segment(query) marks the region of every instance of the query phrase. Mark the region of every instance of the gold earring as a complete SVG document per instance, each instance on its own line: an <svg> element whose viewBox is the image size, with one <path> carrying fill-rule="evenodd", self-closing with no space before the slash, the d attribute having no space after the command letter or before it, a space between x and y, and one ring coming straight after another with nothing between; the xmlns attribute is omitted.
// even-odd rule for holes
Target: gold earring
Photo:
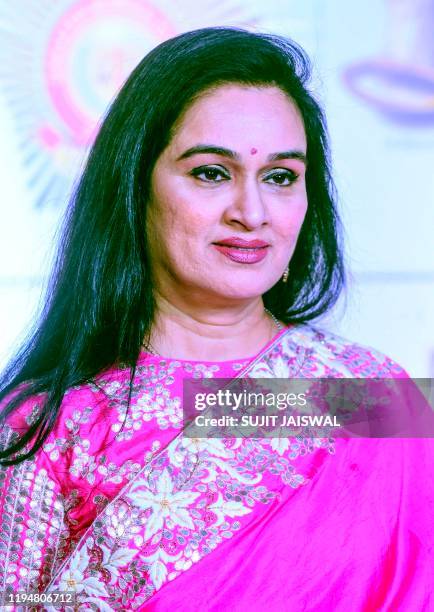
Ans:
<svg viewBox="0 0 434 612"><path fill-rule="evenodd" d="M282 277L282 281L283 283L287 283L289 274L289 263L285 270Z"/></svg>

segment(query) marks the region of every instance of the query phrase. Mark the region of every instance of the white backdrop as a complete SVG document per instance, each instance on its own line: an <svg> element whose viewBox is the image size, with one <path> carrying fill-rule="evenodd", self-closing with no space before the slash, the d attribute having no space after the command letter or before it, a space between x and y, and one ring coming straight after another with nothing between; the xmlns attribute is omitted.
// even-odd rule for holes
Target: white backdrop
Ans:
<svg viewBox="0 0 434 612"><path fill-rule="evenodd" d="M67 198L97 120L124 77L152 46L176 33L209 25L238 25L283 34L299 42L310 53L315 67L314 88L328 116L336 181L340 195L340 208L346 230L347 261L352 276L346 298L322 324L352 339L373 346L399 361L414 376L434 376L434 313L433 209L434 175L432 171L434 147L434 0L366 0L362 4L340 0L269 0L260 3L254 0L191 1L163 0L57 0L23 0L0 8L0 19L5 35L1 44L0 99L0 171L2 190L0 217L0 365L5 362L36 315L52 254L54 238Z"/></svg>

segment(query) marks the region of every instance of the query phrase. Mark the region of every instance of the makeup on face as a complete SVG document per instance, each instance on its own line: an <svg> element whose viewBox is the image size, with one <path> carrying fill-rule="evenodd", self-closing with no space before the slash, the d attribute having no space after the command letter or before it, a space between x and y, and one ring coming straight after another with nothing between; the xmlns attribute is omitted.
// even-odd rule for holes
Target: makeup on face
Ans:
<svg viewBox="0 0 434 612"><path fill-rule="evenodd" d="M215 248L221 253L233 261L240 263L251 264L259 262L263 260L267 256L267 252L270 245L266 242L261 240L247 240L234 236L214 243Z"/></svg>
<svg viewBox="0 0 434 612"><path fill-rule="evenodd" d="M228 84L195 102L185 113L172 140L157 162L153 171L152 198L148 210L148 227L154 275L161 295L175 299L193 295L202 299L255 299L270 289L281 277L294 250L307 208L307 197L305 184L306 142L303 122L297 109L280 90L273 88L256 88Z"/></svg>

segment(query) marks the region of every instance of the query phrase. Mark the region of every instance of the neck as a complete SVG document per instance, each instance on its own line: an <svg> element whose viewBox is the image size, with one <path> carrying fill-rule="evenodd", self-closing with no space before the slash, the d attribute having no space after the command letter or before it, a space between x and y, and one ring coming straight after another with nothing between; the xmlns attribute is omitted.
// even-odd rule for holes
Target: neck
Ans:
<svg viewBox="0 0 434 612"><path fill-rule="evenodd" d="M201 306L200 312L190 308L182 308L158 296L155 322L151 333L150 344L153 351L165 357L191 360L220 361L249 358L258 353L279 331L275 321L266 313L261 297L245 305L216 309Z"/></svg>

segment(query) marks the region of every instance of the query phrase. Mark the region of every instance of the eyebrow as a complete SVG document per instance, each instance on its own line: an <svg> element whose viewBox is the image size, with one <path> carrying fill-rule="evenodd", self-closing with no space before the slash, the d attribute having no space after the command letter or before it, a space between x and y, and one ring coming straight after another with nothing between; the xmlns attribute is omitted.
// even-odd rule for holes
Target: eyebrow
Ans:
<svg viewBox="0 0 434 612"><path fill-rule="evenodd" d="M213 154L228 158L237 161L241 161L241 156L236 152L226 148L213 145L204 145L200 144L190 148L185 151L178 157L176 161L180 161L198 154ZM307 165L307 161L306 154L298 150L289 150L284 152L272 153L267 157L267 161L272 162L287 159L296 159Z"/></svg>

